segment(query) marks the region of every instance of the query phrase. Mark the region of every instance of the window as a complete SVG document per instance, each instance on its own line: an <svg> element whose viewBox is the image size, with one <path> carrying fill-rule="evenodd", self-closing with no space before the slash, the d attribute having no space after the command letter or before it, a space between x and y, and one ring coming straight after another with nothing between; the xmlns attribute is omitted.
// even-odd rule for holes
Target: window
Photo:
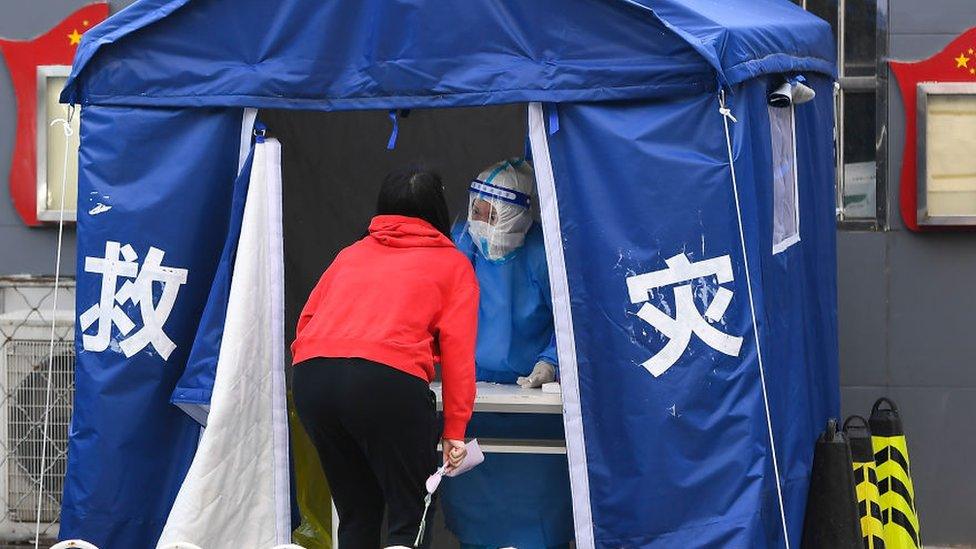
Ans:
<svg viewBox="0 0 976 549"><path fill-rule="evenodd" d="M976 148L976 83L920 83L918 87L918 125L919 139L918 162L918 222L922 225L976 225L976 157L973 153Z"/></svg>
<svg viewBox="0 0 976 549"><path fill-rule="evenodd" d="M71 124L73 135L66 139L62 125L52 125L53 120L68 118L68 106L59 103L59 97L70 71L70 66L38 66L37 78L38 88L38 120L36 153L37 157L37 218L42 221L58 221L60 213L62 180L67 168L64 190L65 219L73 222L76 218L79 129L80 116L74 116ZM64 158L66 145L69 149L67 167Z"/></svg>
<svg viewBox="0 0 976 549"><path fill-rule="evenodd" d="M784 107L768 106L771 138L773 185L773 255L782 252L800 240L799 231L799 217L797 185L798 177L796 166L796 147L794 109L792 105Z"/></svg>
<svg viewBox="0 0 976 549"><path fill-rule="evenodd" d="M855 228L884 228L886 224L886 188L884 175L887 144L883 128L884 105L887 100L887 71L878 71L879 61L885 54L886 39L879 15L887 12L885 7L887 0L792 0L797 4L829 22L837 39L840 87L836 101L837 123L837 217L840 225Z"/></svg>

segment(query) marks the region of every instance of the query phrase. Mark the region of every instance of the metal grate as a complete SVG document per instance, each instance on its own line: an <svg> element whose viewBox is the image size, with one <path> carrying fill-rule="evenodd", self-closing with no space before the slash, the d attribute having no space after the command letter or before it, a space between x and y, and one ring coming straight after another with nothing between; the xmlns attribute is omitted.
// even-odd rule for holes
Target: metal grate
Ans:
<svg viewBox="0 0 976 549"><path fill-rule="evenodd" d="M43 424L46 396L49 343L45 341L29 341L11 340L5 349L7 368L5 386L7 461L7 502L9 519L18 522L33 522L36 517L37 492L40 479L43 444ZM72 342L60 341L55 343L52 373L52 396L48 430L41 521L47 523L57 522L66 464L67 440L73 393L74 348Z"/></svg>
<svg viewBox="0 0 976 549"><path fill-rule="evenodd" d="M55 339L52 370L52 389L47 442L45 450L43 434L53 302L53 279L37 277L0 278L0 542L33 539L37 509L38 485L41 475L42 450L46 452L41 518L41 539L55 538L58 534L60 506L66 465L67 443L74 389L74 282L62 280L62 288L58 296L59 309L55 316Z"/></svg>

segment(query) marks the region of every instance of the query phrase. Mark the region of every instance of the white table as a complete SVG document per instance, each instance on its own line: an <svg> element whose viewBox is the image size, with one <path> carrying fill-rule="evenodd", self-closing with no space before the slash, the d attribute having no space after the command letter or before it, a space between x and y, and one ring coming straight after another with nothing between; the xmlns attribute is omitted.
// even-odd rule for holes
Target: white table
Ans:
<svg viewBox="0 0 976 549"><path fill-rule="evenodd" d="M474 413L483 412L556 414L562 414L562 401L561 394L544 393L541 389L524 389L516 385L511 385L482 382L477 382L476 387L476 395L474 405ZM442 395L442 385L439 381L431 384L431 389L437 397L438 410L442 409L443 404Z"/></svg>
<svg viewBox="0 0 976 549"><path fill-rule="evenodd" d="M562 401L561 394L545 393L540 389L524 389L516 385L507 385L482 382L478 382L474 406L474 413L486 413L551 414L562 415ZM560 454L566 454L565 440L494 439L478 439L482 450L488 453ZM430 385L437 398L437 406L440 411L443 406L442 387L439 382Z"/></svg>

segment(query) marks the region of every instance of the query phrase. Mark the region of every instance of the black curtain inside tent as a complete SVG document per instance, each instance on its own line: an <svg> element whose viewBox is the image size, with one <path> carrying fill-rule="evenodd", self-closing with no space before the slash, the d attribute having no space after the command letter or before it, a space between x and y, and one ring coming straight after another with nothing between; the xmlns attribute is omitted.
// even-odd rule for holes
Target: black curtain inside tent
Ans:
<svg viewBox="0 0 976 549"><path fill-rule="evenodd" d="M419 163L440 173L444 179L452 220L465 214L468 183L484 168L502 159L525 154L527 119L525 104L488 107L415 110L399 117L397 141L393 150L386 149L393 125L386 111L316 112L280 110L261 110L257 119L268 126L268 133L282 142L286 323L286 341L293 341L297 318L308 296L321 274L342 248L362 237L375 210L375 199L384 176L393 169L408 163Z"/></svg>

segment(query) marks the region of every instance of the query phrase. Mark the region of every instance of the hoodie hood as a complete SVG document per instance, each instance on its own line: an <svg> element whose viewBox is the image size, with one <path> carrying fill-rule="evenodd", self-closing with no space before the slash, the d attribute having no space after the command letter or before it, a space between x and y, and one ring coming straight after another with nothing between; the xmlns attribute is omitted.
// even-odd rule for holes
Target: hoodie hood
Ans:
<svg viewBox="0 0 976 549"><path fill-rule="evenodd" d="M369 235L382 245L398 248L425 247L454 247L453 242L429 223L419 218L395 215L378 215L373 218L368 229Z"/></svg>

